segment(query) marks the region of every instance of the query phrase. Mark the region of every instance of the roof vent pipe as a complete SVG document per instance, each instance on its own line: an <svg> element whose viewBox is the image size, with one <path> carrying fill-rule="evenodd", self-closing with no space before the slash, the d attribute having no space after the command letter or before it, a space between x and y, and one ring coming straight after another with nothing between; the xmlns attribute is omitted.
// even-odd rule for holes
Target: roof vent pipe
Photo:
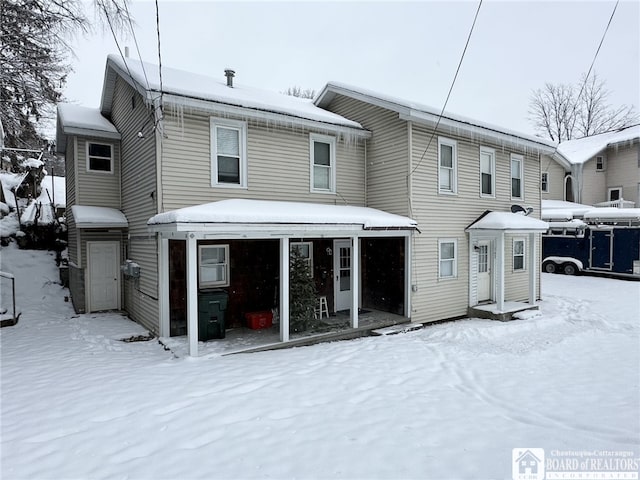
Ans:
<svg viewBox="0 0 640 480"><path fill-rule="evenodd" d="M233 79L235 75L235 71L231 69L225 69L224 72L227 79L227 86L229 87L233 87Z"/></svg>

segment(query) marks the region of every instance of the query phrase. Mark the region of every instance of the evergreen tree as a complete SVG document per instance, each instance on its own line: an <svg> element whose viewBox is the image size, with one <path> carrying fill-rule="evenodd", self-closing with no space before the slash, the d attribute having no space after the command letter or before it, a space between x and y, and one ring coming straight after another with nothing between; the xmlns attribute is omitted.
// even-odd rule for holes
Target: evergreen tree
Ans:
<svg viewBox="0 0 640 480"><path fill-rule="evenodd" d="M294 247L291 251L290 274L289 305L290 313L290 332L302 332L308 330L314 324L314 312L316 301L316 297L315 286L312 274L306 259L302 257L297 249Z"/></svg>

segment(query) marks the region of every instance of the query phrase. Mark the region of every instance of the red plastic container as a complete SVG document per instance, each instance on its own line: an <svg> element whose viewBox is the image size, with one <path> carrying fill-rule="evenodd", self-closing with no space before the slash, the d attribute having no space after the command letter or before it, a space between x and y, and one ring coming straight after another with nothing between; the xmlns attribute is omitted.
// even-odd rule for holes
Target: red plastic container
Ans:
<svg viewBox="0 0 640 480"><path fill-rule="evenodd" d="M268 328L272 327L273 315L271 311L262 311L258 312L251 312L245 314L245 318L247 323L247 327L251 329L261 329Z"/></svg>

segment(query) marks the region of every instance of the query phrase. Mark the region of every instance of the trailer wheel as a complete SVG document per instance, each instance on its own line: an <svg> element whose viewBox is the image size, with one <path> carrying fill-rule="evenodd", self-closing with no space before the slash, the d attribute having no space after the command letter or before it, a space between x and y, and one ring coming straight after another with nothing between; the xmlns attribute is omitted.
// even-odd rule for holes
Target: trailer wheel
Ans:
<svg viewBox="0 0 640 480"><path fill-rule="evenodd" d="M566 263L562 265L562 270L565 275L576 275L578 271L576 267L573 263Z"/></svg>
<svg viewBox="0 0 640 480"><path fill-rule="evenodd" d="M547 273L557 273L557 264L551 261L548 261L543 263L543 271Z"/></svg>

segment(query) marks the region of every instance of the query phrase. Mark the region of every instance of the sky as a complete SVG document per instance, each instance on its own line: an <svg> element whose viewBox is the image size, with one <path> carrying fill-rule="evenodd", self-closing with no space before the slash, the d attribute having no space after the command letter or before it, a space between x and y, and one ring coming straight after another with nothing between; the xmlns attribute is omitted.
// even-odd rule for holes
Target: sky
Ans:
<svg viewBox="0 0 640 480"><path fill-rule="evenodd" d="M293 86L319 91L329 80L345 83L441 109L452 82L479 4L475 1L349 2L327 1L323 2L159 1L160 47L162 65L208 75L224 82L224 68L235 69L236 83L278 92ZM589 69L616 2L483 1L458 77L447 105L446 111L527 134L536 133L528 113L531 93L546 83L577 83ZM593 69L606 84L612 106L631 105L640 110L640 1L620 1ZM64 94L67 101L91 107L99 106L107 54L120 54L110 30L73 38L74 57ZM158 64L155 2L131 1L130 7L136 33L117 37L121 51L128 45L131 57L137 59L136 39L143 61Z"/></svg>

